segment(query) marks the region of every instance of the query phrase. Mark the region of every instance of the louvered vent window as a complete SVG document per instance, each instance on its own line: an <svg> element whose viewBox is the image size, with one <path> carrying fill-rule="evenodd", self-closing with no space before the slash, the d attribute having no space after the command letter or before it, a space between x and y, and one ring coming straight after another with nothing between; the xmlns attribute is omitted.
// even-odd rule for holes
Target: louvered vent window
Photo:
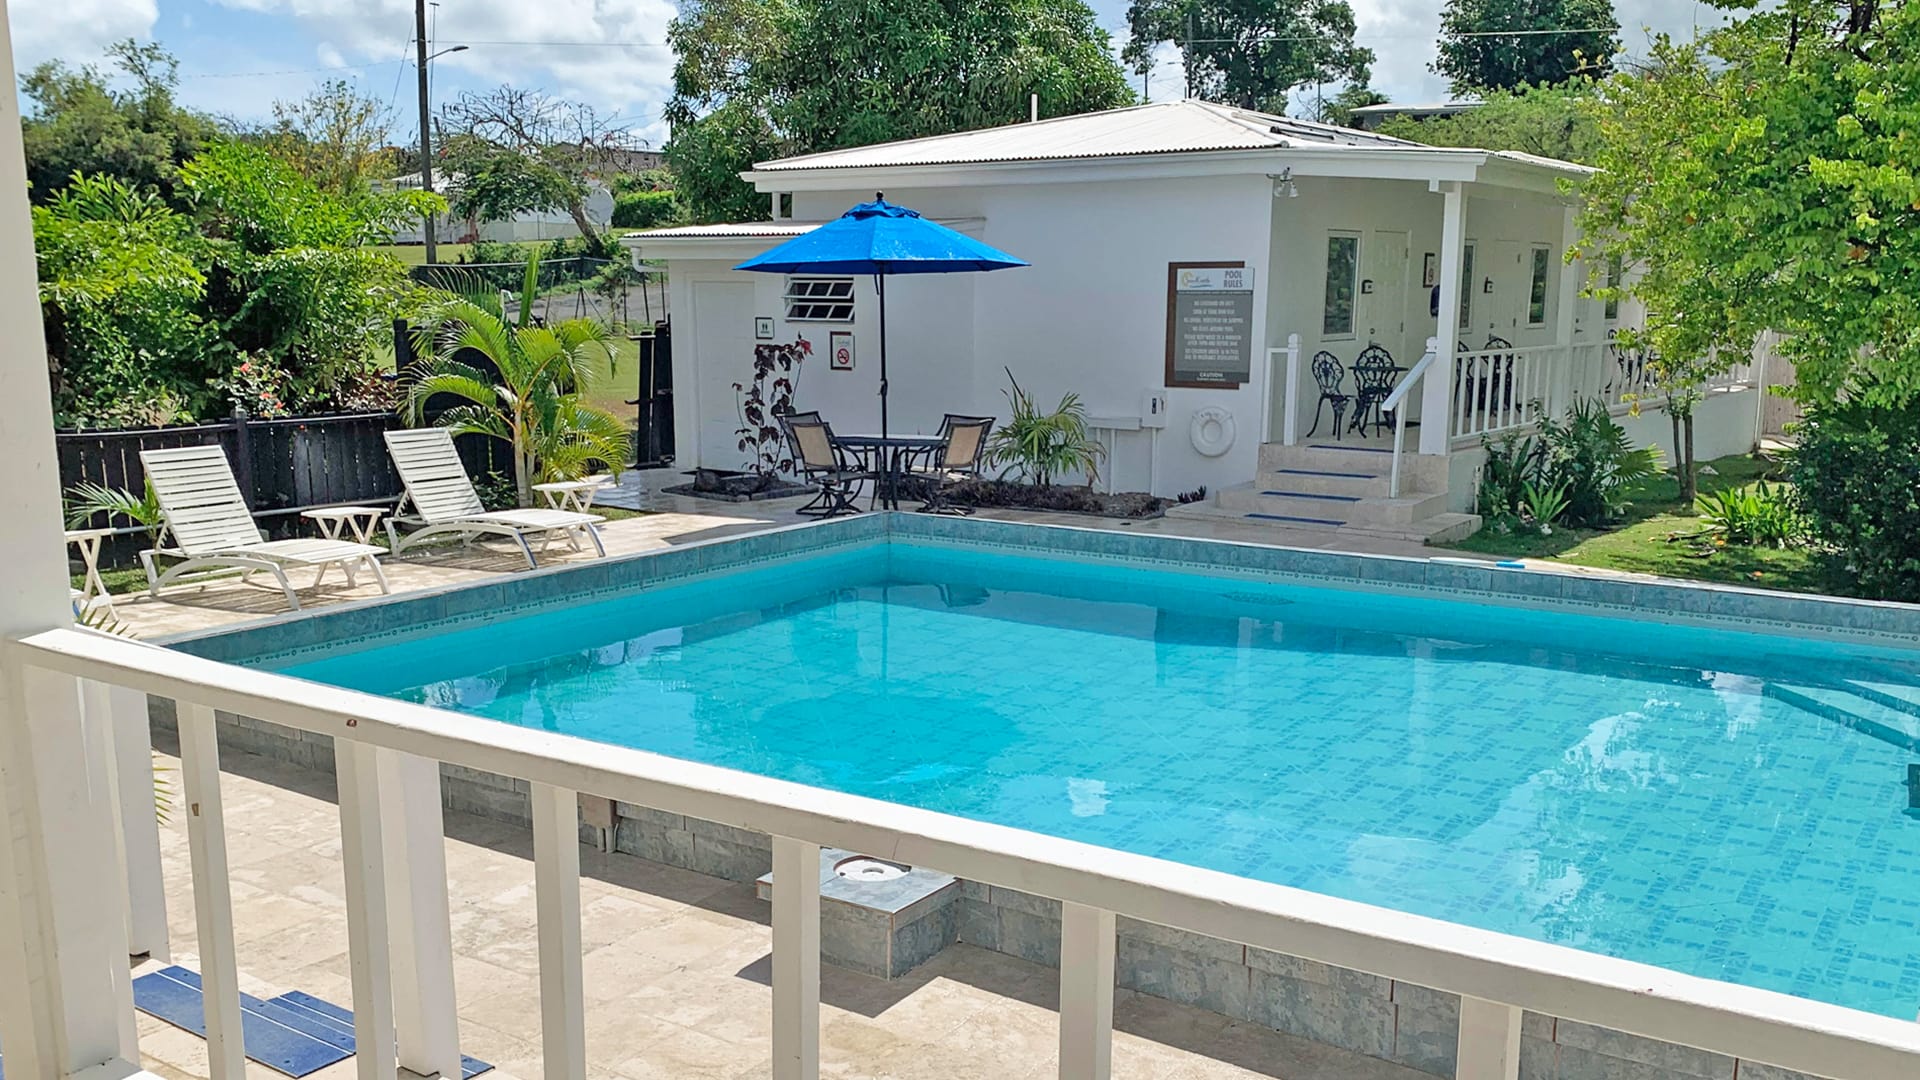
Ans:
<svg viewBox="0 0 1920 1080"><path fill-rule="evenodd" d="M793 277L788 279L784 298L786 322L850 323L854 320L853 277Z"/></svg>

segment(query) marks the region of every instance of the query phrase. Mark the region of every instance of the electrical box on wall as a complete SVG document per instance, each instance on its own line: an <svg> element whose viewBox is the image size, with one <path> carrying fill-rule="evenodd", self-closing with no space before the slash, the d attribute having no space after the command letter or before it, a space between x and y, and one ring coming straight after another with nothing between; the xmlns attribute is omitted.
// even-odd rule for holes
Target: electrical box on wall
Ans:
<svg viewBox="0 0 1920 1080"><path fill-rule="evenodd" d="M1167 424L1167 395L1164 389L1150 389L1144 392L1141 407L1141 427L1146 428L1165 428Z"/></svg>

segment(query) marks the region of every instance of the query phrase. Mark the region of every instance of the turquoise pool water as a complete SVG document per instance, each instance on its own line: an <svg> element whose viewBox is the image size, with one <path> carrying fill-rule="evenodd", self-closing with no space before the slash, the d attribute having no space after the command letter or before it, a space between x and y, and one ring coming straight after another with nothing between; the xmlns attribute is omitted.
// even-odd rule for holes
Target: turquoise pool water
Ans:
<svg viewBox="0 0 1920 1080"><path fill-rule="evenodd" d="M1920 721L1920 656L1891 650L1051 559L893 543L793 561L684 585L278 662L290 674L583 737L1015 826L1909 1019L1920 1010L1920 820L1907 816L1906 768L1920 753L1896 743Z"/></svg>

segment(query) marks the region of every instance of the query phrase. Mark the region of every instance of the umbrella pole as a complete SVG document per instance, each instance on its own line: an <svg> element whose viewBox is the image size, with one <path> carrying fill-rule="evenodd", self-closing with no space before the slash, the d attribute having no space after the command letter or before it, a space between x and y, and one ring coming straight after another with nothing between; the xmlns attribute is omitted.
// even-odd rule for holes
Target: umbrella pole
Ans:
<svg viewBox="0 0 1920 1080"><path fill-rule="evenodd" d="M878 297L880 348L880 381L879 388L881 419L881 434L883 439L889 436L888 413L888 393L886 315L886 307L884 287L885 274L875 274Z"/></svg>

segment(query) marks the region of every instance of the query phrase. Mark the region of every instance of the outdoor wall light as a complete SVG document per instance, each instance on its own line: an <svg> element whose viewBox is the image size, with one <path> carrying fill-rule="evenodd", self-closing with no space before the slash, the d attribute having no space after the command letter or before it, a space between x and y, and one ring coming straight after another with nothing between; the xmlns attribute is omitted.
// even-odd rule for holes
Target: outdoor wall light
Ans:
<svg viewBox="0 0 1920 1080"><path fill-rule="evenodd" d="M1291 175L1291 168L1287 167L1279 174L1268 174L1269 178L1275 182L1274 197L1299 198L1299 190Z"/></svg>

